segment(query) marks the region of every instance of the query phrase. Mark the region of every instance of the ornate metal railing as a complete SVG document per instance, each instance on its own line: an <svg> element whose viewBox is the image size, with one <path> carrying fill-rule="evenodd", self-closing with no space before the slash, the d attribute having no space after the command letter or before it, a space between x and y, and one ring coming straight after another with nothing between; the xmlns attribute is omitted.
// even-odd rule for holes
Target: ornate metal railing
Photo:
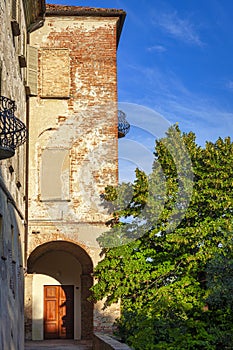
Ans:
<svg viewBox="0 0 233 350"><path fill-rule="evenodd" d="M123 111L119 110L118 111L118 138L122 138L123 137L128 133L130 129L130 125L126 119L126 115Z"/></svg>
<svg viewBox="0 0 233 350"><path fill-rule="evenodd" d="M27 135L27 131L26 127L23 122L18 119L14 114L16 108L15 101L10 100L10 99L0 95L0 159L3 159L11 157L15 154L15 149L26 141Z"/></svg>

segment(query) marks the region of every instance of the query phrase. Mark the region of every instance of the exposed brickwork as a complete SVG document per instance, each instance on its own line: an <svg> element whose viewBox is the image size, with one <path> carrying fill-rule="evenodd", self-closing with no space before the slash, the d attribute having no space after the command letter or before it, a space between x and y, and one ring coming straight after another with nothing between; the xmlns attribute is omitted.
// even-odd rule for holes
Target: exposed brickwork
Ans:
<svg viewBox="0 0 233 350"><path fill-rule="evenodd" d="M119 316L120 305L119 303L115 304L112 305L111 308L102 309L103 304L102 301L100 301L96 303L96 307L94 311L94 331L96 332L100 332L108 334L112 334L116 329L116 325L115 327L114 322Z"/></svg>
<svg viewBox="0 0 233 350"><path fill-rule="evenodd" d="M100 198L107 184L116 185L118 180L118 158L117 139L118 135L116 49L124 17L124 11L73 7L66 7L49 5L47 9L47 16L43 27L31 35L31 45L38 48L38 96L31 97L30 104L31 121L30 126L30 170L31 180L29 186L29 217L30 221L28 250L29 258L29 273L34 272L33 263L47 252L41 249L45 246L56 251L68 249L65 243L71 242L74 250L68 250L82 265L81 286L81 338L88 339L93 335L93 327L99 330L112 331L112 324L119 313L119 306L115 306L103 314L102 303L96 304L93 316L93 305L88 299L90 295L89 290L93 282L90 269L85 261L85 253L91 258L94 267L99 260L100 249L96 241L97 237L106 230L105 222L109 219L109 215ZM41 186L47 182L42 179L44 149L62 149L67 149L67 160L62 163L61 169L57 169L51 157L51 175L55 181L61 181L61 196L56 200L44 200ZM57 49L59 53L59 58L51 59ZM60 170L60 177L56 180L54 175ZM35 324L37 334L42 333ZM76 328L75 333L77 337L79 333Z"/></svg>
<svg viewBox="0 0 233 350"><path fill-rule="evenodd" d="M60 16L65 14L70 15L74 15L79 16L77 15L87 16L89 15L97 17L98 16L104 16L109 15L107 16L113 15L119 17L121 13L122 14L126 14L123 10L108 8L98 8L79 6L59 5L51 4L47 4L46 7L46 14L47 16L51 16L56 14Z"/></svg>
<svg viewBox="0 0 233 350"><path fill-rule="evenodd" d="M117 45L118 45L121 33L125 18L126 14L124 10L120 9L97 8L86 7L80 6L69 6L59 5L47 4L46 8L46 12L47 16L73 16L106 17L116 17L117 19Z"/></svg>
<svg viewBox="0 0 233 350"><path fill-rule="evenodd" d="M40 164L40 155L44 147L66 147L70 149L70 185L71 201L63 211L64 216L72 209L76 220L84 222L105 222L107 218L101 207L99 195L103 192L106 184L116 184L118 175L117 158L117 116L116 45L116 19L82 19L78 19L50 18L45 22L45 26L33 36L32 45L38 46L39 52L39 96L43 95L43 84L46 84L46 77L41 80L40 42L43 48L65 48L69 50L70 60L70 99L57 101L57 105L63 104L63 114L55 115L51 118L53 101L37 98L32 98L32 114L39 114L41 118L33 122L32 127L35 139L31 141L31 168L35 175L34 178L38 178L38 168ZM36 218L43 218L44 211L48 211L48 203L44 204L33 200L40 197L40 187L37 192L33 183L33 191L31 191L31 215L36 212ZM47 83L52 91L56 88L50 79ZM49 127L57 132L44 132ZM62 74L63 66L61 66L57 74ZM60 213L56 213L54 218L60 219ZM37 136L43 133L40 138Z"/></svg>

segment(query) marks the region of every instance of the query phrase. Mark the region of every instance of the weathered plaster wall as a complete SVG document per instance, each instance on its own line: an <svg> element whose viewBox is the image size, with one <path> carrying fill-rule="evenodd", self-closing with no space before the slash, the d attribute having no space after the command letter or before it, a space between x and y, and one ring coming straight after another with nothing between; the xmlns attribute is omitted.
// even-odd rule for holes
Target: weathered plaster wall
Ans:
<svg viewBox="0 0 233 350"><path fill-rule="evenodd" d="M24 235L25 185L25 147L21 146L16 152L14 157L7 160L0 160L0 349L20 350L24 348L23 303L24 289L23 273L24 275L24 243L25 239ZM15 115L20 119L25 122L26 116L26 104L24 82L25 72L25 68L20 68L18 58L24 47L24 40L26 37L24 15L21 2L19 2L19 8L18 19L20 22L21 35L14 37L12 33L11 24L11 1L0 1L0 21L1 25L0 36L0 77L1 95L15 101L17 109Z"/></svg>
<svg viewBox="0 0 233 350"><path fill-rule="evenodd" d="M0 8L0 21L1 25L0 38L0 56L1 78L0 76L1 84L1 95L15 101L17 109L15 114L21 121L26 122L26 101L24 81L25 75L25 68L20 68L18 57L22 52L24 46L23 41L26 35L25 21L24 20L23 11L21 11L21 35L14 37L12 33L11 24L11 3L9 2L1 1ZM0 164L1 178L3 180L12 196L17 203L18 208L23 212L25 204L24 200L25 190L24 184L25 174L25 146L21 146L16 151L15 156L7 160L3 160ZM13 166L10 173L9 166Z"/></svg>
<svg viewBox="0 0 233 350"><path fill-rule="evenodd" d="M116 33L117 17L101 17L69 16L67 17L47 17L43 27L31 35L30 45L38 49L38 96L30 97L30 168L29 199L29 235L28 256L39 246L47 242L62 241L71 242L81 247L91 257L94 267L99 260L100 249L96 241L97 236L106 231L105 222L110 218L109 214L103 206L100 196L104 191L106 185L117 185L118 177L118 168L117 139L118 131L117 108L116 44ZM119 306L106 311L104 316L101 309L103 304L99 302L95 307L95 316L94 326L98 329L110 330L115 317L119 315ZM59 150L64 150L64 156L57 170L57 164L53 164L53 155ZM82 318L85 314L85 307L89 308L88 295L88 288L84 288L86 295L82 295ZM56 187L56 194L59 198L54 198L50 186L61 182L61 194ZM91 280L89 275L82 275L82 285L88 286ZM47 161L45 155L46 150L51 150L51 162ZM26 302L29 306L30 294L26 292ZM82 332L85 333L85 320L82 320ZM46 173L48 189L42 187L47 185L43 175ZM48 172L44 171L45 166L52 169ZM89 330L85 336L90 336ZM55 175L60 171L60 176ZM91 328L87 321L87 327Z"/></svg>
<svg viewBox="0 0 233 350"><path fill-rule="evenodd" d="M100 196L107 184L116 184L118 175L117 148L117 110L116 103L117 99L116 88L116 19L76 18L47 18L44 27L31 36L31 45L39 48L39 59L38 96L31 99L31 120L30 167L32 176L37 180L36 184L32 183L30 189L31 220L36 212L36 219L52 216L52 220L63 220L80 222L103 223L107 220L106 212L101 206ZM41 161L44 148L67 148L70 160L69 201L61 204L45 203L41 197L41 176L40 169L43 165ZM43 90L50 91L56 90L58 84L57 80L52 81L50 75L48 81L42 70L41 58L44 50L48 51L49 47L52 55L54 49L67 49L69 53L69 80L64 81L60 87L64 94L69 85L69 97L49 99L43 97ZM58 75L62 76L64 69L67 69L67 56L63 65L53 67ZM53 58L49 65L53 64Z"/></svg>

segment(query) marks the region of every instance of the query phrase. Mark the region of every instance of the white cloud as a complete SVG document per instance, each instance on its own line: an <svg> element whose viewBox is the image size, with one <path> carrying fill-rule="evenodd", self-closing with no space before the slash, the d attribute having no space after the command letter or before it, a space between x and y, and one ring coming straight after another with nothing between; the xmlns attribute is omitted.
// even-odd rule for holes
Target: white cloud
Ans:
<svg viewBox="0 0 233 350"><path fill-rule="evenodd" d="M134 77L137 71L137 81L134 85L142 85L146 88L143 96L132 101L129 95L128 100L151 108L172 123L178 122L182 131L186 132L191 131L195 132L199 144L204 145L205 141L216 141L219 136L223 137L230 136L233 140L233 113L223 105L215 101L213 96L206 96L190 91L176 75L171 71L165 71L159 70L157 66L155 69L134 65L132 68ZM227 85L233 89L233 80L232 83Z"/></svg>
<svg viewBox="0 0 233 350"><path fill-rule="evenodd" d="M174 94L175 95L170 94L168 98L164 95L154 101L156 105L158 100L160 107L158 111L172 123L178 122L182 131L188 132L193 131L196 135L197 141L200 145L204 145L206 140L214 142L220 137L224 138L230 135L233 140L233 114L220 105L216 105L212 98L204 98L201 96L190 92L188 95L180 93Z"/></svg>
<svg viewBox="0 0 233 350"><path fill-rule="evenodd" d="M233 117L233 113L226 111L223 106L215 106L213 101L204 99L199 96L193 95L192 100L183 96L177 97L173 101L169 101L167 105L164 110L165 115L168 113L170 116L170 121L173 123L178 120L182 131L194 131L197 137L198 144L204 145L205 141L216 141L220 137L224 138L230 135L233 139L233 127L232 123Z"/></svg>
<svg viewBox="0 0 233 350"><path fill-rule="evenodd" d="M195 29L193 24L187 19L180 19L176 11L171 13L165 13L159 14L154 18L153 23L154 25L159 27L163 30L168 34L178 39L190 44L195 45L201 46L204 45Z"/></svg>
<svg viewBox="0 0 233 350"><path fill-rule="evenodd" d="M159 53L162 53L167 51L166 47L165 47L161 45L153 45L155 46L148 47L147 50L148 51L150 52L155 51Z"/></svg>

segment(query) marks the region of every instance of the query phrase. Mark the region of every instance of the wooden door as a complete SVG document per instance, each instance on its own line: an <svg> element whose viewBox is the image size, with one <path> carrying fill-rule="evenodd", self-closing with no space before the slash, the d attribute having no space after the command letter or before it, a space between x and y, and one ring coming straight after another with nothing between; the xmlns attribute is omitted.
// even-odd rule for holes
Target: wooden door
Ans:
<svg viewBox="0 0 233 350"><path fill-rule="evenodd" d="M73 339L74 335L74 290L73 286L66 285L68 286L44 286L44 339L57 339L61 338L66 339Z"/></svg>

